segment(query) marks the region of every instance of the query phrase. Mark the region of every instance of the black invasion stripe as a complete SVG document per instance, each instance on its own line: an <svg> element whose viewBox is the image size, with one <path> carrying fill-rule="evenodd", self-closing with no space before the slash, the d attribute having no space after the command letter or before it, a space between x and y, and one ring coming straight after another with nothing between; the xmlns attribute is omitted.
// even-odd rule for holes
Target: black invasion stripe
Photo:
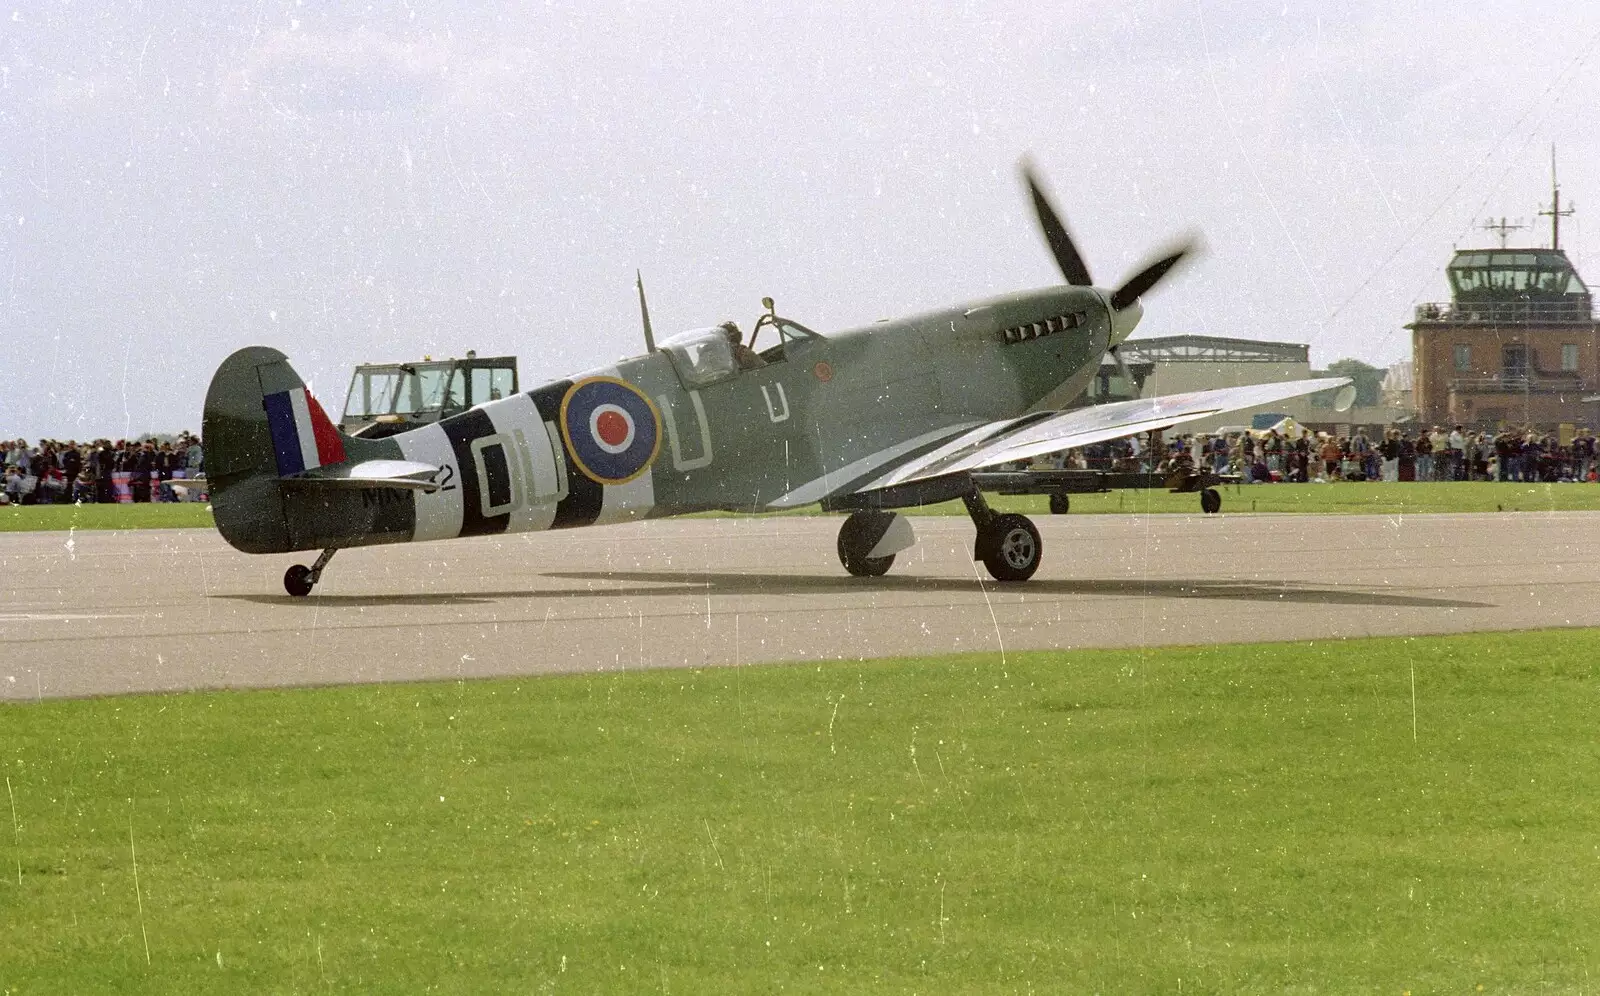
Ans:
<svg viewBox="0 0 1600 996"><path fill-rule="evenodd" d="M603 486L586 476L578 467L560 432L560 403L574 384L570 379L549 384L528 393L543 421L553 424L564 451L564 462L567 469L568 496L559 502L550 529L569 528L593 524L599 517L603 502Z"/></svg>
<svg viewBox="0 0 1600 996"><path fill-rule="evenodd" d="M852 495L860 488L897 468L910 463L948 444L963 434L971 432L977 427L968 426L964 428L954 429L948 434L916 448L901 457L888 461L850 481L845 485L832 491L830 495Z"/></svg>
<svg viewBox="0 0 1600 996"><path fill-rule="evenodd" d="M496 430L489 416L480 409L471 409L440 423L451 444L460 473L459 477L462 490L463 518L460 536L503 533L509 525L509 513L487 517L483 515L479 471L473 456L471 445L474 440L495 434Z"/></svg>

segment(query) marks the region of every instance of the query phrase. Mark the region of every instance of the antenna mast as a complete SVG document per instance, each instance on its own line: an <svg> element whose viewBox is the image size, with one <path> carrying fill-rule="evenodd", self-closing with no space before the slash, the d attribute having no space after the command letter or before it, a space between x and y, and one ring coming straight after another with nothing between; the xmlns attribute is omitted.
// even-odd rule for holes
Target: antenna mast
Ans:
<svg viewBox="0 0 1600 996"><path fill-rule="evenodd" d="M1508 223L1507 218L1503 217L1497 223L1491 220L1479 226L1485 230L1496 232L1500 239L1500 248L1506 249L1509 232L1525 229L1526 225Z"/></svg>
<svg viewBox="0 0 1600 996"><path fill-rule="evenodd" d="M1543 210L1538 213L1542 216L1551 217L1552 233L1551 249L1560 251L1559 236L1560 218L1573 215L1574 209L1570 203L1565 210L1561 208L1559 185L1557 179L1555 147L1553 143L1551 149L1552 195L1552 205L1550 210Z"/></svg>
<svg viewBox="0 0 1600 996"><path fill-rule="evenodd" d="M643 328L643 332L647 353L652 353L656 351L656 345L654 341L652 328L645 296L645 292L642 281L642 273L636 270L636 284L639 296Z"/></svg>

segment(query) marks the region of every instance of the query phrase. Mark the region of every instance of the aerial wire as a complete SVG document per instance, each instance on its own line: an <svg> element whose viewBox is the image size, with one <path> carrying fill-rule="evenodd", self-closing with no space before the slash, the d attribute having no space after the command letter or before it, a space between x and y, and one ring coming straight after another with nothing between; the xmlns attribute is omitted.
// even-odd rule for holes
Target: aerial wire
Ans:
<svg viewBox="0 0 1600 996"><path fill-rule="evenodd" d="M1478 169L1503 147L1512 136L1510 130L1495 147L1468 173L1456 187L1383 263L1356 291L1357 294L1403 250L1412 237L1433 218ZM1475 225L1475 221L1502 186L1512 169L1518 165L1518 160L1508 157L1506 165L1490 185L1486 194L1452 240L1452 245L1458 244ZM1563 90L1577 78L1577 74L1600 42L1600 31L1597 31L1575 59L1541 95L1535 106L1559 87ZM1518 154L1542 131L1545 124L1554 114L1564 97L1563 93L1557 93L1547 109L1522 140L1517 149ZM1446 264L1440 264L1431 269L1410 298L1410 304L1415 305L1428 286L1435 281ZM1377 341L1380 348L1386 345L1397 331L1392 327ZM1513 131L1532 114L1533 107L1512 127ZM1572 70L1572 77L1562 84L1559 77L1567 75ZM1339 308L1345 307L1356 295L1352 294Z"/></svg>
<svg viewBox="0 0 1600 996"><path fill-rule="evenodd" d="M1329 319L1335 318L1360 295L1443 209L1461 190L1505 145L1515 133L1552 93L1569 85L1600 42L1600 30L1597 30L1581 50L1486 153L1410 232L1329 315ZM1541 116L1540 125L1546 119Z"/></svg>

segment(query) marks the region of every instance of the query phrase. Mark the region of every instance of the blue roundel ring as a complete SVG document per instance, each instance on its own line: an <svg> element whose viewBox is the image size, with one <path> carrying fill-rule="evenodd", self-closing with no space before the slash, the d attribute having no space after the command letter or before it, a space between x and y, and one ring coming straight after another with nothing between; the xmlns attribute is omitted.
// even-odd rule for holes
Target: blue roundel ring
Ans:
<svg viewBox="0 0 1600 996"><path fill-rule="evenodd" d="M601 484L621 485L633 480L649 469L661 449L661 418L655 403L633 385L613 377L592 377L574 383L564 396L560 412L560 428L566 447L574 462L586 476Z"/></svg>

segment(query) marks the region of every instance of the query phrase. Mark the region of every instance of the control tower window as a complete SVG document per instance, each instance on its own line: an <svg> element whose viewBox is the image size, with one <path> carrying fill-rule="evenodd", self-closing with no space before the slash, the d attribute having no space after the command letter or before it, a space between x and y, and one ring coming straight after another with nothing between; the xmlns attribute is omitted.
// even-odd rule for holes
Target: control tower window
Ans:
<svg viewBox="0 0 1600 996"><path fill-rule="evenodd" d="M1457 371L1463 372L1471 370L1471 350L1469 344L1456 344L1454 348L1454 366Z"/></svg>
<svg viewBox="0 0 1600 996"><path fill-rule="evenodd" d="M1561 370L1569 372L1578 371L1579 349L1578 344L1563 344L1561 348Z"/></svg>

